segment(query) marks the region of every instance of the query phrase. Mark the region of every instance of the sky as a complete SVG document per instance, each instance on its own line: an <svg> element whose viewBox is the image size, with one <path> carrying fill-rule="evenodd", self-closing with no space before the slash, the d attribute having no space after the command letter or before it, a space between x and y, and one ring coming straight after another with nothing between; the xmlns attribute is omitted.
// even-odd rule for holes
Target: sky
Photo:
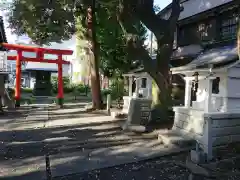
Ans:
<svg viewBox="0 0 240 180"><path fill-rule="evenodd" d="M8 26L7 23L6 18L4 18L5 28L6 33L7 37L8 43L16 43L18 41L28 44L30 42L29 38L24 36L20 37L15 36L17 35L12 34L10 29L6 27ZM56 43L52 43L51 48L65 49L69 49L74 50L75 48L75 39L73 36L73 38L63 43L59 44ZM160 7L160 9L162 9L168 5L172 0L154 0L154 3ZM4 16L3 12L0 12L0 16Z"/></svg>
<svg viewBox="0 0 240 180"><path fill-rule="evenodd" d="M167 6L167 5L171 3L171 0L154 0L154 3L160 6L161 10L162 9Z"/></svg>

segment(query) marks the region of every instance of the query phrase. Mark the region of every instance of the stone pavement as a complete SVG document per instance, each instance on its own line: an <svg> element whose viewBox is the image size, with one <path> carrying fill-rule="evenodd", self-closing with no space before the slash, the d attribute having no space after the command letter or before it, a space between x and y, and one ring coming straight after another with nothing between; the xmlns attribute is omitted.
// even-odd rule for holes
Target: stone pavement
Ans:
<svg viewBox="0 0 240 180"><path fill-rule="evenodd" d="M63 109L50 108L49 111L43 104L37 108L30 109L29 114L27 118L18 118L6 120L1 130L0 135L1 144L0 161L0 178L18 180L25 179L46 179L47 176L57 177L75 173L80 173L96 169L110 167L116 165L128 163L155 157L181 151L186 151L186 149L181 149L174 147L164 147L161 142L157 139L157 133L153 132L146 134L136 134L128 132L122 132L120 127L124 121L115 119L100 112L86 113L83 108L86 103L70 104ZM46 174L46 165L49 170Z"/></svg>

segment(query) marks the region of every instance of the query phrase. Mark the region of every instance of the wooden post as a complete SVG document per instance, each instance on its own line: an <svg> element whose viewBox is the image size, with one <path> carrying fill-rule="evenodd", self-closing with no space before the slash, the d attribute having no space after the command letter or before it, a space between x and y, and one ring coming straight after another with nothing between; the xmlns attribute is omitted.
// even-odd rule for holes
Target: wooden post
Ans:
<svg viewBox="0 0 240 180"><path fill-rule="evenodd" d="M151 100L152 96L152 78L151 77L147 77L147 82L148 94L148 98L150 98Z"/></svg>
<svg viewBox="0 0 240 180"><path fill-rule="evenodd" d="M211 105L212 97L212 86L213 78L211 77L210 76L207 80L207 88L206 86L207 95L205 101L205 113L211 112L212 104Z"/></svg>
<svg viewBox="0 0 240 180"><path fill-rule="evenodd" d="M62 65L62 55L58 55L58 98L57 96L58 102L58 104L62 109L63 105L63 100L64 96L63 87L63 80Z"/></svg>
<svg viewBox="0 0 240 180"><path fill-rule="evenodd" d="M188 107L189 109L191 102L191 82L193 82L189 79L185 79L185 102L184 103L185 107Z"/></svg>
<svg viewBox="0 0 240 180"><path fill-rule="evenodd" d="M139 90L140 84L139 80L140 80L138 76L136 79L136 90L135 88L136 97L139 97Z"/></svg>
<svg viewBox="0 0 240 180"><path fill-rule="evenodd" d="M20 93L21 89L21 67L22 51L20 50L17 51L16 66L16 78L15 93L15 107L20 107L20 101L21 97Z"/></svg>
<svg viewBox="0 0 240 180"><path fill-rule="evenodd" d="M204 125L203 140L204 147L203 148L204 153L207 155L207 159L208 161L212 160L213 156L213 151L212 134L212 120L210 116L208 114L205 118L204 116L204 123L205 123Z"/></svg>
<svg viewBox="0 0 240 180"><path fill-rule="evenodd" d="M110 112L111 104L111 95L109 93L107 96L107 109L108 115L111 115L111 110Z"/></svg>

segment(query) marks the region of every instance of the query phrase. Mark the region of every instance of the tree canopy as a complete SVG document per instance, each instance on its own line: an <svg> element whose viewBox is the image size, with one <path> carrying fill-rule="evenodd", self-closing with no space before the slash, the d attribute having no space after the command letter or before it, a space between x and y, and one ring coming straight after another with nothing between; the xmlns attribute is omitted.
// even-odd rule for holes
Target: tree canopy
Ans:
<svg viewBox="0 0 240 180"><path fill-rule="evenodd" d="M173 0L169 11L170 15L167 19L161 18L155 11L154 0L98 0L96 9L101 11L96 11L97 21L99 26L97 30L99 41L102 64L101 65L102 69L106 69L106 67L119 67L119 64L128 64L127 58L120 58L119 53L122 55L122 51L130 55L131 63L135 60L141 60L145 71L148 72L156 83L158 91L155 102L157 106L159 104L164 112L168 111L171 100L171 86L169 66L173 48L174 34L179 16L181 11L180 0ZM19 35L26 33L36 44L47 44L51 42L60 42L70 38L79 28L75 28L76 22L81 24L83 28L85 24L86 10L91 4L91 0L13 0L11 11L9 14L10 27ZM143 44L142 35L139 31L141 25L147 27L155 36L157 40L157 61L154 62ZM121 50L122 44L122 37L126 37L127 51L124 46ZM116 16L122 31L120 31L116 21ZM109 38L117 36L119 38ZM115 58L122 59L119 61ZM77 16L78 21L75 20Z"/></svg>
<svg viewBox="0 0 240 180"><path fill-rule="evenodd" d="M49 45L53 42L60 43L71 38L76 32L78 38L86 39L86 22L87 8L89 1L71 0L73 1L67 0L20 0L22 1L13 0L10 10L8 14L10 27L16 35L21 35L26 34L35 44L42 45L44 44ZM129 70L134 67L126 49L126 43L124 35L118 22L116 12L118 5L116 2L111 4L108 3L114 1L110 0L105 0L97 4L96 12L97 22L96 30L99 49L100 67L104 75L109 76L116 74L120 74ZM146 36L146 28L141 24L139 22L138 33L144 42Z"/></svg>
<svg viewBox="0 0 240 180"><path fill-rule="evenodd" d="M137 66L137 64L133 64L132 60L127 48L126 44L125 37L119 24L117 20L116 12L113 12L113 14L108 14L106 9L104 8L99 8L98 12L97 13L98 16L97 35L100 48L100 67L105 75L107 76L111 76L115 74L121 75L121 73L128 71ZM146 29L143 25L139 23L137 28L139 36L140 36L142 40L142 44L143 44L146 38Z"/></svg>

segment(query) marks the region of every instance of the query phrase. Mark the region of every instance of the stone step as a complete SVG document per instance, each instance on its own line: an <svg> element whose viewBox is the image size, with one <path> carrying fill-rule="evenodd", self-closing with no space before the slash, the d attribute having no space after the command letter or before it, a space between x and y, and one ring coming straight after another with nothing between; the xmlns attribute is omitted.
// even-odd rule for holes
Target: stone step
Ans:
<svg viewBox="0 0 240 180"><path fill-rule="evenodd" d="M0 160L7 159L5 158L10 159L10 158L15 159L22 158L30 156L41 156L45 154L45 153L54 154L63 153L78 152L82 152L84 151L105 148L112 148L120 146L124 146L136 144L145 144L149 143L158 144L162 144L160 143L156 143L157 139L157 138L152 135L140 138L142 137L125 137L121 138L119 137L118 139L114 138L110 139L104 138L97 140L88 142L84 141L70 140L63 141L57 142L52 142L48 140L47 141L23 143L13 143L10 145L8 145L3 148L0 147Z"/></svg>
<svg viewBox="0 0 240 180"><path fill-rule="evenodd" d="M127 118L127 114L122 113L122 111L115 111L117 110L113 111L111 109L111 117L119 119L123 119Z"/></svg>
<svg viewBox="0 0 240 180"><path fill-rule="evenodd" d="M189 135L185 135L175 130L168 130L166 131L160 131L158 135L158 139L162 141L163 143L164 144L168 146L171 145L176 145L180 147L195 147L196 140L195 142L194 138Z"/></svg>
<svg viewBox="0 0 240 180"><path fill-rule="evenodd" d="M122 126L122 128L124 131L128 131L140 133L143 133L147 131L147 128L145 126L139 125L125 124Z"/></svg>

